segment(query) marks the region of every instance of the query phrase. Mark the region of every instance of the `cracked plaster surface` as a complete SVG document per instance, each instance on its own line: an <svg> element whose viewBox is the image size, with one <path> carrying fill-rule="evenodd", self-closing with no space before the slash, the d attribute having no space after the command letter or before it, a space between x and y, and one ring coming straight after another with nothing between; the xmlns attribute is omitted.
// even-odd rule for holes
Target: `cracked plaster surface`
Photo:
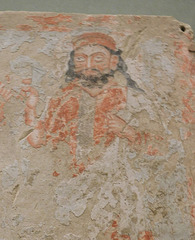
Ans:
<svg viewBox="0 0 195 240"><path fill-rule="evenodd" d="M194 183L195 179L194 150L194 97L193 93L195 84L194 71L194 52L188 52L188 46L194 41L191 27L170 17L139 16L91 15L21 12L0 12L0 54L1 58L0 79L0 234L0 240L34 240L38 239L51 240L146 240L193 240L195 235L195 206ZM74 75L75 68L84 68L83 55L90 64L95 64L91 70L97 78L92 80ZM112 74L100 82L101 77L93 72L94 68L107 73L112 68ZM97 48L104 57L97 55ZM67 81L67 71L71 73ZM181 30L181 25L185 27L185 31ZM84 76L89 71L85 69Z"/></svg>

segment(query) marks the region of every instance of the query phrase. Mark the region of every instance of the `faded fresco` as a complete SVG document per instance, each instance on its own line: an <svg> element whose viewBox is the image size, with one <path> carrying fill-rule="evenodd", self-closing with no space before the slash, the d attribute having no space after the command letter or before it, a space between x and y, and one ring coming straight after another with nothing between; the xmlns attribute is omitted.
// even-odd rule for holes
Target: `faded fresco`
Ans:
<svg viewBox="0 0 195 240"><path fill-rule="evenodd" d="M195 67L194 52L188 49L193 40L193 34L190 27L170 17L159 17L90 15L22 12L23 13L1 12L0 17L0 141L0 240L34 240L38 239L53 240L193 240L195 235L195 202L194 125L195 121L194 108Z"/></svg>

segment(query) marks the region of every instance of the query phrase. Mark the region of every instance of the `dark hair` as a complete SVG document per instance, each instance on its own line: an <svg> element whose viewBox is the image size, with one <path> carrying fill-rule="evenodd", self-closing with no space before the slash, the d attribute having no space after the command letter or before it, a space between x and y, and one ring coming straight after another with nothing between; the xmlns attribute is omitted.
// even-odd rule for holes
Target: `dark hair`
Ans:
<svg viewBox="0 0 195 240"><path fill-rule="evenodd" d="M124 61L121 56L122 51L120 50L115 51L107 47L103 46L104 47L112 54L110 55L114 55L118 56L118 62L117 67L115 71L111 70L110 76L114 76L114 72L119 71L124 76L127 81L127 86L139 91L143 92L145 91L141 89L134 80L132 80L130 76L127 72L128 67ZM66 82L70 82L74 80L76 76L75 72L74 71L75 66L74 63L74 49L70 54L70 59L68 63L68 69L65 75L65 80Z"/></svg>

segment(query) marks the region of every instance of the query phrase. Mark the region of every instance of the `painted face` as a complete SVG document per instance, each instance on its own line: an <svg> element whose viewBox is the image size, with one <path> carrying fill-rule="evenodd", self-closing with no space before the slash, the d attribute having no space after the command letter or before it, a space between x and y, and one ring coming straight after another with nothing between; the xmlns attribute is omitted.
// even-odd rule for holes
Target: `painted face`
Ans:
<svg viewBox="0 0 195 240"><path fill-rule="evenodd" d="M74 60L75 68L76 69L74 69L76 73L82 74L88 77L99 77L103 74L105 74L109 73L112 68L111 63L112 56L110 52L104 47L99 45L87 45L75 50Z"/></svg>

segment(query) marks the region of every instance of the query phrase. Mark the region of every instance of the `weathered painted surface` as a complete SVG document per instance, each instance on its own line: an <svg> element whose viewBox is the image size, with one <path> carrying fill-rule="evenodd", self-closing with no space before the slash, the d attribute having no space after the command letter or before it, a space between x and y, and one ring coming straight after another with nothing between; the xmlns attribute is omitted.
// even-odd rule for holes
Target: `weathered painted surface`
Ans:
<svg viewBox="0 0 195 240"><path fill-rule="evenodd" d="M195 67L194 52L188 50L193 40L193 35L190 27L169 17L82 15L71 15L51 13L15 12L5 13L1 12L0 17L0 142L0 240L31 240L35 239L58 240L193 240L195 235L195 202L194 125L195 121L194 108Z"/></svg>

